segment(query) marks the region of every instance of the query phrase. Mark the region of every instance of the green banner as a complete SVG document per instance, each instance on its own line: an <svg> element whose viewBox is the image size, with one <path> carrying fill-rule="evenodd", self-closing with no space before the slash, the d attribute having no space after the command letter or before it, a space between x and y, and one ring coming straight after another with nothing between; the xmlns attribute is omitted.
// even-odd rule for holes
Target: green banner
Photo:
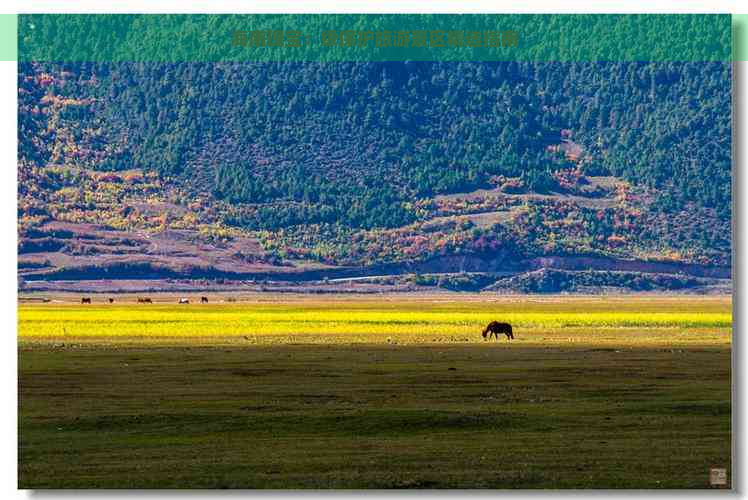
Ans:
<svg viewBox="0 0 748 500"><path fill-rule="evenodd" d="M733 41L733 61L744 61L748 60L748 44L746 37L748 33L748 14L733 14L732 17Z"/></svg>
<svg viewBox="0 0 748 500"><path fill-rule="evenodd" d="M14 14L0 14L0 61L17 61L17 47L18 45L17 38L18 16Z"/></svg>
<svg viewBox="0 0 748 500"><path fill-rule="evenodd" d="M18 15L18 61L343 61L427 61L446 60L481 61L517 60L526 61L730 61L732 57L731 15L673 14L599 15L524 14L364 15L310 14L266 15L138 14L129 15L47 14Z"/></svg>

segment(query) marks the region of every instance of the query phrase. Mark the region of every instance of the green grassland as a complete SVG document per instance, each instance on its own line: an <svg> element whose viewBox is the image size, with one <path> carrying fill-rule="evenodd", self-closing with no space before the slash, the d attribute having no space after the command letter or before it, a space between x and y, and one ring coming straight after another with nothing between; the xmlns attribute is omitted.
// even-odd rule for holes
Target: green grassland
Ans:
<svg viewBox="0 0 748 500"><path fill-rule="evenodd" d="M453 296L387 296L376 299L245 298L236 303L175 305L172 297L157 298L153 305L122 304L85 306L69 303L19 305L19 486L23 488L83 487L334 488L707 488L709 467L731 467L731 300L724 297L496 297ZM484 342L480 328L490 319L509 320L515 326L515 341Z"/></svg>

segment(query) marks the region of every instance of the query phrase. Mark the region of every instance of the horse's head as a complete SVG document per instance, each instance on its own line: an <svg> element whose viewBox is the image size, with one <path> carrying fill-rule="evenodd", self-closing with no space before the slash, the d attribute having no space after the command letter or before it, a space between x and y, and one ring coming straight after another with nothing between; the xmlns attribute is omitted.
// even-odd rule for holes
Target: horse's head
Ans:
<svg viewBox="0 0 748 500"><path fill-rule="evenodd" d="M489 329L487 328L485 328L482 332L482 337L485 339L487 335Z"/></svg>

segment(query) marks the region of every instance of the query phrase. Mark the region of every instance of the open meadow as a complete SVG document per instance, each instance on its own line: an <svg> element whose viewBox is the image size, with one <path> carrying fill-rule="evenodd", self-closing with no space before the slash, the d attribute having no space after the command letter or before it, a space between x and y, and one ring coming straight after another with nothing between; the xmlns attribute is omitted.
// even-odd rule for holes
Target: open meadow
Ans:
<svg viewBox="0 0 748 500"><path fill-rule="evenodd" d="M434 294L370 297L246 296L210 295L210 303L176 304L177 296L153 294L154 304L137 304L135 296L93 297L93 304L80 304L80 296L60 296L47 303L21 303L18 312L19 372L19 486L23 488L95 487L326 488L708 488L709 467L731 468L731 362L732 306L729 296L623 296L601 297ZM512 323L516 339L483 341L480 330L492 319Z"/></svg>

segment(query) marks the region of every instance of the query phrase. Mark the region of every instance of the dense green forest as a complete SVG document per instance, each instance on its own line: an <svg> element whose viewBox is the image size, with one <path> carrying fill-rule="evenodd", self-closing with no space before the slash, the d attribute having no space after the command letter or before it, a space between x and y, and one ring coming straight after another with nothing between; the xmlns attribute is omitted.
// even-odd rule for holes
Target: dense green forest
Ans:
<svg viewBox="0 0 748 500"><path fill-rule="evenodd" d="M58 69L68 74L63 88L48 90L83 101L83 105L66 107L59 120L75 122L79 130L103 128L89 152L58 159L108 171L139 167L180 179L232 203L300 202L305 210L264 212L253 219L234 221L254 227L273 227L307 222L340 221L358 227L401 226L414 218L402 205L409 199L487 187L492 176L522 177L528 190L542 192L554 188L551 172L564 167L564 160L547 149L560 141L563 128L588 152L583 162L586 174L608 174L663 191L662 208L667 211L692 201L729 217L731 186L731 127L730 65L725 63L407 63L199 63L157 64L153 63L83 64ZM49 141L36 148L27 141L39 139L24 121L20 127L21 157L48 162L52 153Z"/></svg>

